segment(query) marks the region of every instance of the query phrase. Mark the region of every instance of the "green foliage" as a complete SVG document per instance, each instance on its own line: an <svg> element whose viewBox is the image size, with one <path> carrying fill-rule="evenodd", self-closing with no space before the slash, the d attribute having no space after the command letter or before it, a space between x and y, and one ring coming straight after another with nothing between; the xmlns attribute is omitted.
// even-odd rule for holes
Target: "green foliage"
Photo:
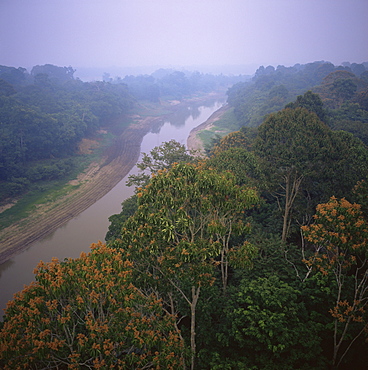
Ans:
<svg viewBox="0 0 368 370"><path fill-rule="evenodd" d="M343 100L349 99L353 97L357 89L357 85L350 79L346 78L347 79L340 78L342 79L338 79L333 82L333 87L334 91L338 98L345 99Z"/></svg>
<svg viewBox="0 0 368 370"><path fill-rule="evenodd" d="M194 159L189 151L185 147L185 146L174 140L163 143L163 144L152 149L150 154L143 153L143 156L141 162L137 163L140 173L136 175L129 175L127 183L128 186L140 186L147 185L152 174L156 173L165 169L169 169L174 164L182 162L193 162ZM109 230L106 236L106 241L112 241L115 239L120 237L122 230L123 223L137 210L137 197L136 195L126 200L122 205L122 210L120 214L112 215L109 219L110 223Z"/></svg>
<svg viewBox="0 0 368 370"><path fill-rule="evenodd" d="M42 181L47 178L55 178L61 176L64 158L77 153L78 144L82 138L95 133L102 124L107 125L112 118L127 112L133 105L133 100L128 91L126 85L111 85L97 82L91 83L85 83L73 79L74 70L70 67L64 68L48 65L35 67L32 71L33 83L24 84L16 79L13 86L10 78L2 83L3 94L0 94L0 180L2 184L2 198L23 192L29 188L12 179L22 177L26 178L29 182ZM5 69L3 75L0 67L0 75L4 77L8 73L15 73L14 70ZM38 166L44 160L45 170ZM47 164L48 159L54 160Z"/></svg>
<svg viewBox="0 0 368 370"><path fill-rule="evenodd" d="M184 262L194 259L204 260L222 255L222 264L227 264L226 256L230 249L230 237L243 234L249 231L249 225L242 220L242 215L245 210L251 208L259 201L255 190L237 186L233 175L226 173L219 174L211 170L201 168L187 164L176 164L169 170L162 170L153 176L149 184L144 188L138 188L138 212L124 224L122 236L123 245L138 242L143 243L142 247L149 243L157 259L160 248L164 247L165 254L167 250L167 245L172 245Z"/></svg>
<svg viewBox="0 0 368 370"><path fill-rule="evenodd" d="M12 85L18 86L22 86L28 82L28 77L26 69L21 67L17 68L0 65L0 78L5 81Z"/></svg>
<svg viewBox="0 0 368 370"><path fill-rule="evenodd" d="M312 113L303 108L286 109L269 116L259 128L257 137L253 145L256 155L262 159L263 170L268 180L268 191L273 192L283 213L283 237L292 214L302 222L302 218L309 214L310 218L316 204L327 199L331 194L342 195L348 195L357 181L364 177L368 170L367 166L368 152L363 143L346 132L333 132Z"/></svg>
<svg viewBox="0 0 368 370"><path fill-rule="evenodd" d="M123 224L121 237L112 244L117 248L126 251L126 255L134 260L134 268L136 272L135 281L142 290L155 290L174 314L178 312L178 321L182 320L186 315L190 316L190 328L187 335L192 354L190 366L194 366L196 350L196 322L197 308L203 294L214 285L216 278L220 272L222 289L226 291L230 266L245 268L249 267L257 249L244 241L239 245L233 243L234 237L246 235L249 231L249 224L243 220L243 212L259 202L255 190L237 186L234 177L229 173L220 173L190 164L174 164L169 170L160 170L154 174L146 187L137 189L138 211Z"/></svg>
<svg viewBox="0 0 368 370"><path fill-rule="evenodd" d="M361 206L361 210L366 220L368 219L368 183L367 178L365 178L360 181L359 180L355 186L354 186L352 199L353 201Z"/></svg>
<svg viewBox="0 0 368 370"><path fill-rule="evenodd" d="M187 162L191 162L195 159L191 156L191 152L187 150L185 146L174 140L169 140L171 141L163 143L163 144L152 149L149 154L143 153L141 162L137 163L137 166L141 173L137 175L129 175L127 183L128 187L133 185L138 186L147 185L151 175L161 170L170 168L174 163Z"/></svg>
<svg viewBox="0 0 368 370"><path fill-rule="evenodd" d="M37 282L24 290L10 303L1 331L0 366L33 368L48 367L53 360L56 366L97 367L140 368L182 368L184 361L199 369L326 369L330 361L345 368L365 368L366 348L364 338L367 316L367 156L367 147L347 130L364 140L366 123L364 66L354 66L357 76L330 63L315 62L304 66L259 68L252 82L234 85L227 93L234 112L225 125L234 126L249 125L218 140L207 160L195 162L184 146L172 141L144 155L139 167L143 173L129 180L139 186L134 196L123 202L121 214L111 216L107 247L100 244L79 259L39 265ZM0 67L0 78L6 77L0 87L1 102L6 109L0 112L0 128L4 139L0 148L0 173L10 193L27 188L31 179L40 182L63 176L73 167L58 151L45 127L47 119L54 133L61 126L59 138L68 143L94 131L103 116L113 117L129 109L129 99L121 101L118 94L126 97L127 89L121 80L84 84L65 75L73 70L53 69L53 78L42 69L33 82L26 87L27 76L24 71ZM161 70L153 75L126 78L135 96L154 101L162 92L179 99L199 86L213 86L213 80L203 75ZM27 150L35 145L24 124L25 116L43 141L45 150L52 147L54 159L45 159L34 151L32 163L27 161ZM261 124L264 115L281 108L298 94L302 93L283 110L269 115L257 129L248 126ZM333 198L325 204L331 195L353 197L361 206ZM299 224L308 224L303 228L304 240L299 236ZM283 240L279 235L287 227L289 232ZM14 163L9 173L4 163ZM10 118L9 107L17 107Z"/></svg>
<svg viewBox="0 0 368 370"><path fill-rule="evenodd" d="M220 141L213 148L211 153L215 154L219 152L227 150L231 148L250 148L251 142L247 134L246 134L242 131L236 131L230 133L224 137L220 139Z"/></svg>
<svg viewBox="0 0 368 370"><path fill-rule="evenodd" d="M122 204L122 211L118 214L113 215L109 217L110 224L105 238L106 242L111 242L120 237L122 232L122 228L126 220L130 217L134 215L138 208L137 201L137 195L133 195L125 200Z"/></svg>
<svg viewBox="0 0 368 370"><path fill-rule="evenodd" d="M160 89L153 76L125 76L122 82L126 84L134 97L139 100L147 100L153 102L158 102L160 95Z"/></svg>
<svg viewBox="0 0 368 370"><path fill-rule="evenodd" d="M347 102L342 104L340 108L335 110L331 110L331 123L330 125L333 130L341 130L352 133L356 137L360 139L366 145L368 145L368 110L361 109L360 105L357 103L349 103Z"/></svg>
<svg viewBox="0 0 368 370"><path fill-rule="evenodd" d="M319 94L326 107L332 109L336 109L340 108L342 104L350 100L354 100L355 96L363 90L366 90L368 86L367 82L363 79L356 76L351 72L344 70L340 69L328 74L323 80L320 86L316 86L313 90Z"/></svg>
<svg viewBox="0 0 368 370"><path fill-rule="evenodd" d="M303 95L299 95L296 100L296 101L290 103L285 106L285 108L289 108L294 109L300 107L306 108L308 111L313 112L317 115L320 120L326 123L327 119L327 114L323 106L323 103L321 99L318 94L316 94L309 90L305 93Z"/></svg>
<svg viewBox="0 0 368 370"><path fill-rule="evenodd" d="M8 96L12 95L16 93L16 91L12 85L6 81L2 79L0 79L0 96Z"/></svg>
<svg viewBox="0 0 368 370"><path fill-rule="evenodd" d="M245 351L248 366L260 369L295 369L322 368L319 358L320 350L320 341L315 323L310 319L304 304L300 299L300 292L272 275L266 278L260 278L252 280L242 280L239 286L233 290L229 302L228 319L231 324L228 341L232 344L231 348L238 355Z"/></svg>
<svg viewBox="0 0 368 370"><path fill-rule="evenodd" d="M36 76L40 74L47 75L52 81L60 83L63 83L67 81L73 80L73 76L75 71L71 66L67 67L59 67L54 65L48 64L42 66L38 65L34 66L31 71L31 75Z"/></svg>
<svg viewBox="0 0 368 370"><path fill-rule="evenodd" d="M270 66L266 68L262 66L257 70L252 82L242 83L238 83L228 90L228 101L230 105L234 107L234 111L238 121L241 125L249 127L258 126L262 123L266 115L281 109L296 96L309 90L314 86L320 84L323 78L336 69L331 63L316 62L303 65L297 65L290 67L278 66L276 69Z"/></svg>
<svg viewBox="0 0 368 370"><path fill-rule="evenodd" d="M259 128L257 137L254 142L254 149L256 154L261 160L262 168L267 179L267 189L276 199L283 217L282 238L285 242L290 230L291 219L295 210L295 202L302 189L304 178L315 176L315 172L321 170L321 164L325 159L329 149L329 128L321 122L315 114L308 111L304 108L286 109L269 116Z"/></svg>
<svg viewBox="0 0 368 370"><path fill-rule="evenodd" d="M275 172L293 167L300 171L312 166L317 166L320 160L327 154L326 139L328 139L329 129L326 125L321 122L316 115L302 108L286 109L269 116L259 128L257 137L254 144L255 151L257 155L265 160L269 168L274 168Z"/></svg>
<svg viewBox="0 0 368 370"><path fill-rule="evenodd" d="M233 147L226 150L218 151L205 163L209 168L213 167L219 172L231 171L235 176L238 185L246 185L250 187L262 188L262 181L264 181L262 172L256 156L245 148Z"/></svg>

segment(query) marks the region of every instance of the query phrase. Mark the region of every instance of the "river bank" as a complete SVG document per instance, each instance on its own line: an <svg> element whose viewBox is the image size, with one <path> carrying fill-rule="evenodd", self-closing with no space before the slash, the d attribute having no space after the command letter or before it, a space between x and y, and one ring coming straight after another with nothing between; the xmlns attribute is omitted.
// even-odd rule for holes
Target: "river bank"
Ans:
<svg viewBox="0 0 368 370"><path fill-rule="evenodd" d="M197 134L205 130L209 130L213 127L214 123L220 119L224 114L226 112L230 109L229 105L225 105L215 112L203 123L192 130L187 140L187 148L192 151L193 151L199 155L204 155L205 153L204 144Z"/></svg>
<svg viewBox="0 0 368 370"><path fill-rule="evenodd" d="M160 116L134 117L135 123L130 125L110 149L108 158L104 158L98 163L94 163L76 179L72 182L70 191L65 195L51 202L37 206L31 217L20 221L0 231L0 264L6 261L29 246L29 245L53 232L61 226L88 208L112 189L126 176L138 160L140 153L140 147L144 136L156 125L165 120L166 117L180 109L188 103L201 102L223 97L225 95L212 93L191 98L181 102L172 101L167 103L166 109L169 113Z"/></svg>

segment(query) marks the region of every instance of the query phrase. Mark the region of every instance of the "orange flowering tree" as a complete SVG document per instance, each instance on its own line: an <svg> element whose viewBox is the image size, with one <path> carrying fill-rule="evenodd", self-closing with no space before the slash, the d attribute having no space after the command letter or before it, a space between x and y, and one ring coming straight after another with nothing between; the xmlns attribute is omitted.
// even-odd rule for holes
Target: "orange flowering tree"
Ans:
<svg viewBox="0 0 368 370"><path fill-rule="evenodd" d="M364 331L368 332L368 245L368 225L361 212L360 205L351 203L343 198L339 200L333 196L328 203L318 205L314 219L314 223L309 226L303 226L302 231L305 239L314 246L315 253L304 260L307 268L316 270L321 281L330 276L333 278L336 293L335 300L335 306L329 310L334 320L334 339L333 366L338 367L346 354L357 339L362 335Z"/></svg>
<svg viewBox="0 0 368 370"><path fill-rule="evenodd" d="M220 173L196 165L184 164L174 164L170 170L163 170L154 175L147 187L137 189L138 203L138 210L123 226L121 239L115 241L115 246L125 250L129 258L134 261L134 268L137 272L137 284L148 289L156 289L164 300L172 313L177 313L178 302L190 309L191 326L190 337L193 369L196 350L195 338L196 310L201 291L215 282L217 267L221 274L221 284L226 291L229 265L246 266L256 251L248 242L237 246L231 242L234 236L243 236L249 232L249 224L243 220L243 212L257 203L258 197L255 190L236 185L234 176L229 173Z"/></svg>
<svg viewBox="0 0 368 370"><path fill-rule="evenodd" d="M183 343L174 325L174 318L163 311L161 303L154 295L143 295L132 283L131 262L123 258L123 254L98 242L89 254L83 254L77 259L70 259L60 263L55 259L48 263L40 263L36 270L36 281L15 296L14 300L9 302L6 311L4 324L0 334L0 364L6 369L66 368L71 369L87 368L140 369L177 369L183 365Z"/></svg>

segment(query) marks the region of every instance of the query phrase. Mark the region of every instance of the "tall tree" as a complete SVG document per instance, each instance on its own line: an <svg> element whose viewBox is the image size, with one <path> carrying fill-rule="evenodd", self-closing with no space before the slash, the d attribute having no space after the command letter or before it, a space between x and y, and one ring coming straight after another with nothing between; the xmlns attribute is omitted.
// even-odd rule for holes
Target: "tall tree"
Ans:
<svg viewBox="0 0 368 370"><path fill-rule="evenodd" d="M219 148L206 162L206 166L214 168L220 172L231 171L235 176L238 185L246 185L250 187L262 188L264 184L264 177L258 162L258 158L251 152L244 148L234 147L229 149L220 151Z"/></svg>
<svg viewBox="0 0 368 370"><path fill-rule="evenodd" d="M285 108L290 108L294 109L300 107L301 107L305 108L311 112L313 112L317 115L320 120L326 123L327 117L327 113L323 106L323 103L321 99L318 94L316 94L309 90L305 93L303 95L299 95L296 100L296 101L290 103L285 106Z"/></svg>
<svg viewBox="0 0 368 370"><path fill-rule="evenodd" d="M201 291L215 282L215 266L220 266L222 287L225 292L227 286L229 263L239 266L247 266L255 250L250 244L232 245L232 238L236 235L245 235L250 227L243 219L243 212L257 203L258 197L254 190L237 186L234 177L229 173L218 173L188 164L176 164L169 170L159 171L145 188L138 189L138 211L124 224L120 241L116 240L114 245L125 250L134 261L134 267L138 273L136 282L147 289L154 287L174 314L181 300L189 308L191 320L190 328L191 368L193 368L196 354L196 311Z"/></svg>
<svg viewBox="0 0 368 370"><path fill-rule="evenodd" d="M255 152L263 161L264 170L269 182L269 188L277 200L283 215L282 238L285 241L288 235L291 222L291 217L295 200L300 192L302 183L305 177L310 175L319 168L326 157L330 146L329 128L319 120L316 114L310 112L304 108L297 108L295 109L285 109L269 116L259 128L259 132L254 145Z"/></svg>
<svg viewBox="0 0 368 370"><path fill-rule="evenodd" d="M174 163L185 162L192 162L194 158L189 150L187 150L185 146L174 140L170 140L169 142L164 142L163 144L152 149L149 154L143 153L142 159L137 165L140 171L139 175L129 175L127 183L129 187L132 185L139 186L146 185L148 182L152 173L155 173L161 170L170 168Z"/></svg>

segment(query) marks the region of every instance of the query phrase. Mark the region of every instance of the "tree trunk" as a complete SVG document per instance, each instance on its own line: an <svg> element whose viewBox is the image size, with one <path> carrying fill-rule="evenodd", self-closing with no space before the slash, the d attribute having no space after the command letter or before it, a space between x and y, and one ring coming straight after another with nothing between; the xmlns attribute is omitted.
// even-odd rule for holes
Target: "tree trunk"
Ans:
<svg viewBox="0 0 368 370"><path fill-rule="evenodd" d="M285 183L285 205L283 218L282 241L286 241L290 225L290 216L294 201L299 191L300 186L303 178L303 176L297 177L297 172L292 176L292 172L288 172L284 177Z"/></svg>
<svg viewBox="0 0 368 370"><path fill-rule="evenodd" d="M196 343L195 339L196 331L195 333L196 327L196 322L195 324L196 316L196 307L199 296L200 291L200 287L196 288L192 285L192 292L191 313L191 370L194 370L195 363L196 349Z"/></svg>
<svg viewBox="0 0 368 370"><path fill-rule="evenodd" d="M221 252L221 273L222 277L223 293L225 294L226 292L228 276L228 262L226 258L225 257L225 253L224 248Z"/></svg>

